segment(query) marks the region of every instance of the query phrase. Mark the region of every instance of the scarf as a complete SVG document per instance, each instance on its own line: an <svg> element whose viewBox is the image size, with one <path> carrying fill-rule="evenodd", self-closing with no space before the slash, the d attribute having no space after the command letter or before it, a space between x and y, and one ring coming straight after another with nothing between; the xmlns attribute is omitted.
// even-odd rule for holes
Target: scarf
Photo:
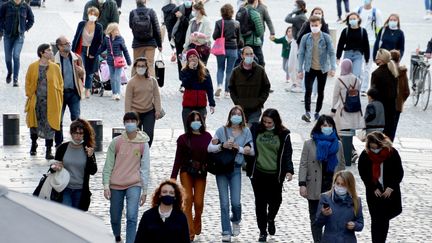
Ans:
<svg viewBox="0 0 432 243"><path fill-rule="evenodd" d="M372 163L372 181L373 183L377 183L381 173L380 167L383 162L390 157L391 153L391 151L392 150L383 148L378 154L376 154L369 150L367 153Z"/></svg>
<svg viewBox="0 0 432 243"><path fill-rule="evenodd" d="M333 133L327 136L321 133L313 133L312 136L313 139L316 143L316 150L317 160L321 162L323 161L327 161L327 166L326 170L327 172L331 172L333 173L335 169L338 162L337 156L336 155L339 149L339 146L338 139L335 132L333 132Z"/></svg>

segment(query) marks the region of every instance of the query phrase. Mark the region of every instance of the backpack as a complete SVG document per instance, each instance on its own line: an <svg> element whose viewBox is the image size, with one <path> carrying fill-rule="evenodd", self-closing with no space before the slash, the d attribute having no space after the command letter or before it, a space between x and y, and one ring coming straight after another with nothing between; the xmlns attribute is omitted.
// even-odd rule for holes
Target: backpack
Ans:
<svg viewBox="0 0 432 243"><path fill-rule="evenodd" d="M372 23L372 28L374 31L376 37L377 35L377 31L376 20L377 22L376 13L376 8L372 8L372 20L371 25ZM357 13L360 15L363 9L363 6L362 6L358 9Z"/></svg>
<svg viewBox="0 0 432 243"><path fill-rule="evenodd" d="M339 80L344 86L347 89L345 101L344 102L341 95L340 95L343 102L344 108L345 111L350 113L362 111L361 110L360 93L358 89L356 89L357 80L356 78L355 82L353 86L346 87L348 86L340 79Z"/></svg>
<svg viewBox="0 0 432 243"><path fill-rule="evenodd" d="M236 14L235 20L236 19L240 24L240 30L241 34L243 37L252 35L255 30L255 25L251 18L250 13L250 11L256 11L254 10L249 10L249 9L245 7L241 7Z"/></svg>
<svg viewBox="0 0 432 243"><path fill-rule="evenodd" d="M132 26L132 30L134 38L141 41L145 41L149 40L153 38L153 31L152 22L150 14L151 9L146 9L142 11L138 11L136 8L134 11L133 9Z"/></svg>

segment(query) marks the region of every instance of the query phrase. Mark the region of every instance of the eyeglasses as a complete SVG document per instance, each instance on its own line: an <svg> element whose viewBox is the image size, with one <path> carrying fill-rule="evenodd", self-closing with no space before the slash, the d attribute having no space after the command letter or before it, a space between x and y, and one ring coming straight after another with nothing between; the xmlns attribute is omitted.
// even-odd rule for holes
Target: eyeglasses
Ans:
<svg viewBox="0 0 432 243"><path fill-rule="evenodd" d="M72 135L84 135L84 132L72 132Z"/></svg>
<svg viewBox="0 0 432 243"><path fill-rule="evenodd" d="M69 42L67 42L59 45L64 46L71 45L71 43Z"/></svg>
<svg viewBox="0 0 432 243"><path fill-rule="evenodd" d="M136 65L137 68L146 68L146 65Z"/></svg>

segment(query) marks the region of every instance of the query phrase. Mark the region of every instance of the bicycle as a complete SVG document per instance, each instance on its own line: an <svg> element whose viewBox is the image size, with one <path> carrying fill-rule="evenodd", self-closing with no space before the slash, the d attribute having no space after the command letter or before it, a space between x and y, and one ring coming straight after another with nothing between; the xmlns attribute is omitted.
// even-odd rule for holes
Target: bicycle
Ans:
<svg viewBox="0 0 432 243"><path fill-rule="evenodd" d="M417 106L420 100L422 110L424 111L427 109L429 102L431 90L431 76L429 68L431 64L429 63L427 58L424 55L424 53L420 53L411 56L411 71L410 76L412 83L412 93L411 93L413 105Z"/></svg>

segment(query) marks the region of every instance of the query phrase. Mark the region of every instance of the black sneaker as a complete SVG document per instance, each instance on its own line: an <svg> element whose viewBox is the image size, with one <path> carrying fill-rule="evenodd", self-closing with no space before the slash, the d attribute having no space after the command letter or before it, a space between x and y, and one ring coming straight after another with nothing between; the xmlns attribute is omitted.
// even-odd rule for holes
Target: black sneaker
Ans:
<svg viewBox="0 0 432 243"><path fill-rule="evenodd" d="M265 234L260 234L258 240L258 242L266 242L267 238L267 235Z"/></svg>
<svg viewBox="0 0 432 243"><path fill-rule="evenodd" d="M19 85L18 84L18 80L14 80L13 83L13 87L18 87Z"/></svg>
<svg viewBox="0 0 432 243"><path fill-rule="evenodd" d="M319 113L315 113L314 116L315 121L319 119L320 115Z"/></svg>
<svg viewBox="0 0 432 243"><path fill-rule="evenodd" d="M302 115L301 119L309 123L311 122L311 119L310 114L306 113L307 114Z"/></svg>
<svg viewBox="0 0 432 243"><path fill-rule="evenodd" d="M7 74L6 81L7 84L11 83L12 79L11 78L12 74L8 73L10 74Z"/></svg>
<svg viewBox="0 0 432 243"><path fill-rule="evenodd" d="M271 89L270 88L269 93L273 93L274 91L275 90Z"/></svg>
<svg viewBox="0 0 432 243"><path fill-rule="evenodd" d="M273 236L274 235L275 235L276 230L275 225L275 221L273 220L269 220L268 223L268 233Z"/></svg>

